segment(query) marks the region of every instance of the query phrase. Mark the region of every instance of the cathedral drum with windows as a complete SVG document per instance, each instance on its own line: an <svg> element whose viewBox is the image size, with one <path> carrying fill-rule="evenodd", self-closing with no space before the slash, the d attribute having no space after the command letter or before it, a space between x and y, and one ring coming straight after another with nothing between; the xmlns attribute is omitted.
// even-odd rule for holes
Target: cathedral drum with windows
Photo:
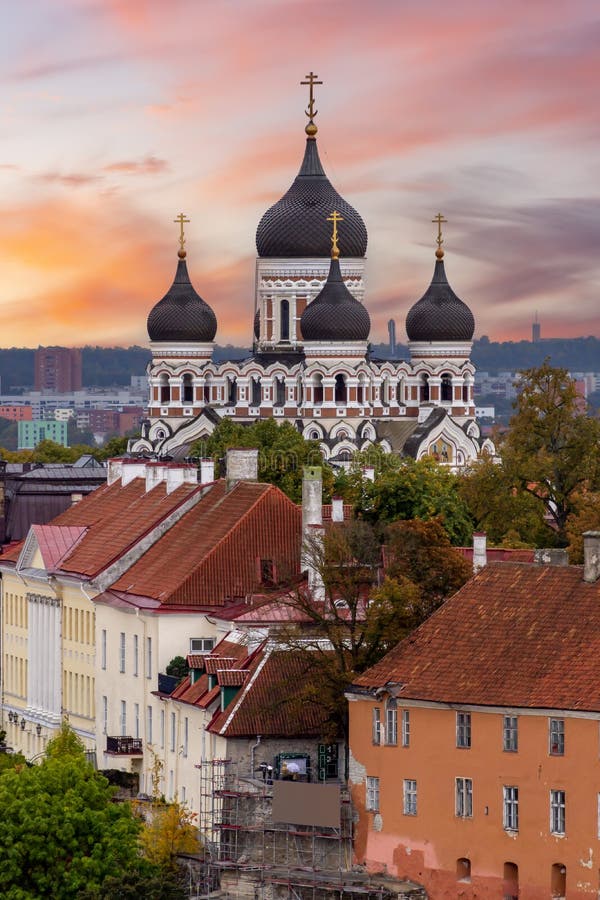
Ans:
<svg viewBox="0 0 600 900"><path fill-rule="evenodd" d="M293 423L307 438L318 440L325 460L345 465L353 453L378 443L387 451L419 458L427 454L456 469L485 453L495 454L492 442L482 440L476 420L473 391L474 367L470 360L474 323L472 312L450 287L445 273L441 213L434 220L439 227L433 280L421 299L410 308L406 320L410 360L375 360L369 349L370 318L364 302L364 273L368 234L360 214L332 187L319 158L313 93L316 75L306 76L310 91L305 151L300 169L288 192L261 217L256 236L257 252L253 354L242 362L213 363L212 359L217 323L213 310L194 290L187 271L183 213L176 220L180 226L179 260L173 285L147 317L153 358L149 366L150 402L141 438L131 443L131 452L182 458L194 442L209 435L223 416L247 423L270 417Z"/></svg>

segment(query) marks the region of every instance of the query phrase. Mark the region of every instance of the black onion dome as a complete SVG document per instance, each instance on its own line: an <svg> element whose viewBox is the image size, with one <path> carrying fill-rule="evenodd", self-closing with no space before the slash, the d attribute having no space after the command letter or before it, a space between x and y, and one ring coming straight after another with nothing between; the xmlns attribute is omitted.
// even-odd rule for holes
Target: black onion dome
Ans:
<svg viewBox="0 0 600 900"><path fill-rule="evenodd" d="M151 341L188 341L206 343L213 341L217 330L217 322L214 310L197 294L190 281L185 260L180 258L174 281L168 292L152 309L147 319L147 330Z"/></svg>
<svg viewBox="0 0 600 900"><path fill-rule="evenodd" d="M470 341L473 336L475 325L473 314L469 308L454 292L448 283L443 260L437 259L432 282L421 299L411 307L406 318L406 331L410 341Z"/></svg>
<svg viewBox="0 0 600 900"><path fill-rule="evenodd" d="M335 208L344 219L344 229L339 242L341 255L348 257L365 257L367 246L367 232L362 218L336 191L325 174L319 158L316 139L309 137L300 171L287 193L263 215L256 232L256 244L259 257L329 257L331 250L331 231L326 219Z"/></svg>
<svg viewBox="0 0 600 900"><path fill-rule="evenodd" d="M330 269L327 281L318 295L305 309L301 317L301 330L304 341L367 341L370 330L370 319L368 311L349 291L343 280L338 259L331 259Z"/></svg>

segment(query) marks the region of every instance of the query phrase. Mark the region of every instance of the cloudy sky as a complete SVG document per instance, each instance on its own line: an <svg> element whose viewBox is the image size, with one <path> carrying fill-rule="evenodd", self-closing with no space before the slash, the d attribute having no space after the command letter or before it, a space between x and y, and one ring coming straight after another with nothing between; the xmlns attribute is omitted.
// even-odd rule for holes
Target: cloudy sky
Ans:
<svg viewBox="0 0 600 900"><path fill-rule="evenodd" d="M600 159L599 155L600 5L597 0L185 0L28 0L4 11L0 48L0 345L145 343L145 316L171 283L176 260L178 212L188 214L188 267L197 290L215 309L219 322L217 341L249 344L252 313L256 225L265 209L287 190L303 157L306 90L298 84L311 69L325 82L317 94L320 155L333 186L362 214L369 232L367 296L375 341L387 338L386 320L396 318L398 336L404 339L404 316L432 277L435 226L430 219L440 209L448 219L445 235L447 273L455 290L474 309L478 335L517 340L528 336L537 309L544 336L600 335Z"/></svg>

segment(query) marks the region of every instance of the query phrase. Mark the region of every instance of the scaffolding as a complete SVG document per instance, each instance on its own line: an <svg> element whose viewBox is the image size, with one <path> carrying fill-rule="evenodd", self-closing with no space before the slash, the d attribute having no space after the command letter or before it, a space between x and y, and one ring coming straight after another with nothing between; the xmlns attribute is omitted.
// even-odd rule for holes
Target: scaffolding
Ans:
<svg viewBox="0 0 600 900"><path fill-rule="evenodd" d="M352 808L348 792L341 788L339 827L274 823L272 819L273 783L240 774L238 765L230 760L212 760L200 763L200 823L206 854L205 891L202 896L228 898L246 897L252 900L350 900L384 900L395 895L380 880L372 879L367 873L352 869Z"/></svg>

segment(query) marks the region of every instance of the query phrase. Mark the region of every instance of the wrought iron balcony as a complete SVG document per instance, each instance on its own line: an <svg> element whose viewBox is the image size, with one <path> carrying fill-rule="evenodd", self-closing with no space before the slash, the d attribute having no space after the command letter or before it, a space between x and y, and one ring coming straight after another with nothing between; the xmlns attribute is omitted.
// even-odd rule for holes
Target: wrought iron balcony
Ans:
<svg viewBox="0 0 600 900"><path fill-rule="evenodd" d="M108 754L129 755L143 755L143 744L142 740L128 736L107 736L106 741L106 751Z"/></svg>

